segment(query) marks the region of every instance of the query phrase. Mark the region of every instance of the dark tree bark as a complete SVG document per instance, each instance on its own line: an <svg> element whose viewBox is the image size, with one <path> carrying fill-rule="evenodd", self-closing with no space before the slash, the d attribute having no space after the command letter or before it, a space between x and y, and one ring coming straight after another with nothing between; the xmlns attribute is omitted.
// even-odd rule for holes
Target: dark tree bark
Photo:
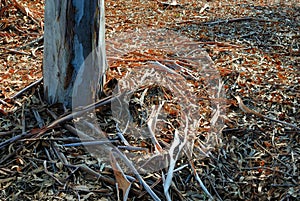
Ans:
<svg viewBox="0 0 300 201"><path fill-rule="evenodd" d="M86 104L91 103L96 95L102 88L106 66L105 46L104 35L105 31L104 16L104 0L46 0L45 11L44 56L43 70L44 82L44 93L48 103L52 104L57 102L62 103L68 107L72 107L72 96L83 97L87 100L80 101L76 104Z"/></svg>

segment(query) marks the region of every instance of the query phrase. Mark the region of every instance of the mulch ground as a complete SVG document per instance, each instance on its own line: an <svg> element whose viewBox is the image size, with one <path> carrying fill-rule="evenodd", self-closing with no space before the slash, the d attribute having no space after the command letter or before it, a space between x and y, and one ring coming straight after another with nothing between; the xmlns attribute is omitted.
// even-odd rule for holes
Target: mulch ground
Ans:
<svg viewBox="0 0 300 201"><path fill-rule="evenodd" d="M0 200L116 200L124 198L129 190L128 200L152 200L155 193L161 200L167 200L164 193L170 175L172 175L172 182L168 191L171 200L300 200L300 135L300 6L298 1L210 1L182 0L173 5L159 1L106 1L106 28L109 69L103 97L111 95L113 87L129 73L137 74L127 84L142 77L137 70L151 64L174 68L185 80L187 85L178 86L180 92L196 94L197 100L197 108L201 113L197 127L190 141L194 143L191 150L184 150L181 158L177 160L173 170L165 168L159 171L125 175L113 170L122 171L123 164L119 166L117 160L111 156L110 161L105 162L91 154L82 143L75 130L74 123L70 117L70 112L59 104L49 105L44 101L42 81L43 33L43 13L44 1L0 0L0 189ZM153 105L159 105L168 113L165 124L157 123L157 144L146 140L136 139L129 133L124 132L121 137L119 127L120 119L113 118L109 105L103 104L98 107L99 125L115 145L130 152L129 148L138 147L141 154L146 150L158 151L162 148L170 148L172 143L178 139L184 141L183 137L176 138L176 129L184 123L184 115L180 115L183 108L166 88L155 85L143 85L135 91L130 103L130 110L134 122L141 127L149 122ZM192 49L184 60L179 53L183 49L187 51L195 47L209 55L214 64L207 72L216 71L222 83L223 97L212 97L205 85L206 79L200 67L193 63ZM171 34L164 36L164 45L156 47L148 43L141 45L142 41L153 40L146 36L148 30ZM177 48L165 48L166 41L176 41ZM212 128L212 118L217 118L223 125ZM161 45L159 37L154 43ZM148 185L149 189L144 188L143 181ZM216 104L218 113L213 109ZM132 47L126 45L136 43Z"/></svg>

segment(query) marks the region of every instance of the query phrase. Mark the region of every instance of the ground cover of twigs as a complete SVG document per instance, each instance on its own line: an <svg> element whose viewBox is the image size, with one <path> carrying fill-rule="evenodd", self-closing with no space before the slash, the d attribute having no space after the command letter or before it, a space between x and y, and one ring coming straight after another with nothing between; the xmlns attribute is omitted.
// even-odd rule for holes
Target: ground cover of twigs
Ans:
<svg viewBox="0 0 300 201"><path fill-rule="evenodd" d="M106 1L106 23L109 70L104 91L96 105L99 126L107 138L126 155L131 152L141 154L168 149L173 151L171 142L183 142L185 138L192 149L182 148L182 154L171 169L165 168L152 172L134 172L132 166L130 175L123 167L130 168L124 158L123 164L118 163L119 159L112 156L105 162L91 153L86 146L90 141L82 141L72 118L83 114L78 111L73 115L59 104L49 105L44 101L42 81L43 29L43 1L4 0L0 4L0 200L121 200L128 195L128 200L151 200L156 196L163 200L190 200L300 200L300 194L300 57L300 6L298 1L210 1L184 0L171 2L138 0L134 1ZM129 102L129 111L137 127L128 129L122 134L122 121L114 116L110 106L115 87L121 79L126 87L142 76L137 72L147 67L167 68L184 78L183 91L195 95L197 104L190 108L197 108L199 116L197 127L192 133L177 132L178 128L187 122L188 117L172 92L168 88L150 84L142 85L132 93L132 97ZM167 35L177 43L174 49L146 44L133 49L125 45L137 42L130 39L138 37L143 40L147 29L163 33L175 33ZM184 58L178 54L179 49L187 48L186 44L199 48L199 52L207 52L214 64L204 74L201 64L197 65L191 56ZM225 93L222 97L212 97L212 91L207 88L206 75L216 69L220 74L212 83L222 88ZM151 140L136 139L129 131L146 127L153 130L153 125L158 126ZM164 122L153 120L159 108L167 114ZM212 128L214 118L221 122L221 126ZM124 79L129 75L136 75L131 79ZM162 162L161 158L150 162ZM219 78L223 83L216 82Z"/></svg>

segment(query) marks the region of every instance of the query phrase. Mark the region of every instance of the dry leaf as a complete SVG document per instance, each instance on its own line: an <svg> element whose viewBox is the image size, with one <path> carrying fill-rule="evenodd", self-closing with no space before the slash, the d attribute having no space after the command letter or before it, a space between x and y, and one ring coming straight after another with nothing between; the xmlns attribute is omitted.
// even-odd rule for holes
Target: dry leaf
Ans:
<svg viewBox="0 0 300 201"><path fill-rule="evenodd" d="M126 201L128 199L128 195L131 187L131 183L126 177L126 176L116 160L113 154L114 153L110 153L110 160L117 183L118 184L117 187L121 189L123 194L123 201Z"/></svg>

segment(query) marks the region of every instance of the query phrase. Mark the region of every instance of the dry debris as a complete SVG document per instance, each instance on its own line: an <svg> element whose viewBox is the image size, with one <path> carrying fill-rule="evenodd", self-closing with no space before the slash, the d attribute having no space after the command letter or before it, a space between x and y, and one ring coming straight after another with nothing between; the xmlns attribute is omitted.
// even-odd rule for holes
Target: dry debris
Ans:
<svg viewBox="0 0 300 201"><path fill-rule="evenodd" d="M93 104L72 113L59 104L47 105L44 100L42 90L43 20L44 1L0 0L0 185L1 191L0 200L207 200L300 200L300 131L300 6L298 1L201 1L195 0L161 1L154 0L120 1L106 0L107 49L110 68L107 77L107 82L100 100ZM109 104L119 99L122 94L114 95L114 88L121 80L125 81L120 89L124 94L130 86L151 71L140 74L139 69L149 67L167 69L184 79L176 87L185 94L194 94L197 101L190 106L190 110L185 110L168 88L150 83L140 85L130 92L132 96L128 103L133 120L139 126L125 130L120 117L116 119ZM136 167L128 158L128 153L143 154L161 152L167 148L169 152L165 154L165 158L149 161L155 164L166 159L171 164L166 168L151 172L143 172L137 168L143 160L136 159ZM82 132L73 120L95 108L98 116L98 127L87 121L81 121L98 135L105 135L106 141ZM88 151L87 146L104 146L111 142L119 149L113 148L106 162ZM154 46L148 41L147 30L169 35L162 43L157 39ZM145 127L149 129L152 136L150 140L137 139L131 132ZM201 74L206 57L197 58L201 63L195 63L194 57L206 51L214 63ZM188 114L181 111L193 111L200 115L196 130L192 130ZM180 54L187 46L198 49L185 58ZM159 110L168 114L164 122L159 121ZM207 88L207 74L214 88ZM209 73L216 69L221 77ZM161 78L160 83L171 84ZM130 79L125 78L129 75L135 75ZM165 46L168 41L173 46ZM225 92L221 96L221 87Z"/></svg>

